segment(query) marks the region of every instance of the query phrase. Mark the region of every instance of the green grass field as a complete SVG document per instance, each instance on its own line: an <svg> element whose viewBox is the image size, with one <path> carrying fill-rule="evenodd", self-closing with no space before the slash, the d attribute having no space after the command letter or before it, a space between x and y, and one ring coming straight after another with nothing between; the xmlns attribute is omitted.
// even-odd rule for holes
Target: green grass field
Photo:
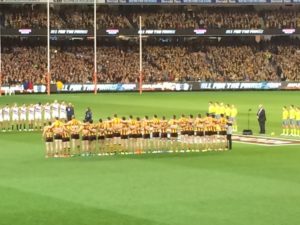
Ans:
<svg viewBox="0 0 300 225"><path fill-rule="evenodd" d="M61 159L44 159L44 147L40 133L0 133L0 225L48 225L52 224L61 225L101 224L108 225L274 225L300 225L299 213L300 209L300 150L299 146L275 147L267 147L234 143L234 149L230 152L219 152L127 156L88 157ZM247 110L252 108L250 126L257 134L258 126L255 115L259 103L264 104L267 112L267 133L275 132L277 136L281 131L281 109L283 105L299 104L300 92L281 92L209 92L187 93L146 93L141 96L136 93L116 94L85 94L53 95L49 97L45 95L9 96L0 97L0 104L48 102L55 99L74 103L77 117L82 119L85 108L91 106L95 119L116 113L121 116L130 114L141 116L154 114L170 116L174 114L206 113L208 101L219 101L236 105L239 111L238 118L240 131L247 127Z"/></svg>

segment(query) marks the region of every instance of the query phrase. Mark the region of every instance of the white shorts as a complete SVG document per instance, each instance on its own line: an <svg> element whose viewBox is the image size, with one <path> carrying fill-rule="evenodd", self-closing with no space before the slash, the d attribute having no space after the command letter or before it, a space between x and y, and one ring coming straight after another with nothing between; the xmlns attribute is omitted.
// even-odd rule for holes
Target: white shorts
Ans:
<svg viewBox="0 0 300 225"><path fill-rule="evenodd" d="M34 115L30 115L29 113L28 119L29 121L33 121L34 119Z"/></svg>
<svg viewBox="0 0 300 225"><path fill-rule="evenodd" d="M19 116L17 115L13 115L12 117L12 121L18 121L19 120Z"/></svg>
<svg viewBox="0 0 300 225"><path fill-rule="evenodd" d="M26 115L22 115L21 113L20 118L21 122L22 121L26 120Z"/></svg>
<svg viewBox="0 0 300 225"><path fill-rule="evenodd" d="M66 119L67 118L66 114L60 114L60 119Z"/></svg>
<svg viewBox="0 0 300 225"><path fill-rule="evenodd" d="M56 118L59 117L59 113L57 112L52 112L52 118Z"/></svg>
<svg viewBox="0 0 300 225"><path fill-rule="evenodd" d="M48 114L44 114L44 119L47 120L51 120L51 114L46 113Z"/></svg>
<svg viewBox="0 0 300 225"><path fill-rule="evenodd" d="M0 120L0 122L3 122L3 117L1 115Z"/></svg>
<svg viewBox="0 0 300 225"><path fill-rule="evenodd" d="M35 120L42 120L42 115L40 114L36 114L38 115L35 115L34 119L35 117Z"/></svg>
<svg viewBox="0 0 300 225"><path fill-rule="evenodd" d="M3 120L4 121L9 121L10 120L10 116L8 115L4 115Z"/></svg>

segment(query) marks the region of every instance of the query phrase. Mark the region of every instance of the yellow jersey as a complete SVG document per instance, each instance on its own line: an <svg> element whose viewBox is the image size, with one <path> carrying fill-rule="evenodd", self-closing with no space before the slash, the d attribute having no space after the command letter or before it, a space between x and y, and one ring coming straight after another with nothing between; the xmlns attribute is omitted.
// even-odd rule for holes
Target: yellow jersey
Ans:
<svg viewBox="0 0 300 225"><path fill-rule="evenodd" d="M295 119L296 117L296 113L295 108L294 110L293 108L289 110L289 119Z"/></svg>
<svg viewBox="0 0 300 225"><path fill-rule="evenodd" d="M213 114L217 111L216 110L215 106L211 104L208 109L208 113Z"/></svg>
<svg viewBox="0 0 300 225"><path fill-rule="evenodd" d="M231 109L228 107L226 107L225 110L225 116L231 116Z"/></svg>
<svg viewBox="0 0 300 225"><path fill-rule="evenodd" d="M229 115L233 118L235 118L237 116L238 112L236 108L235 107L231 109L231 115Z"/></svg>
<svg viewBox="0 0 300 225"><path fill-rule="evenodd" d="M283 110L282 114L282 118L283 120L287 120L289 117L289 111L287 110Z"/></svg>
<svg viewBox="0 0 300 225"><path fill-rule="evenodd" d="M297 110L296 113L296 120L299 121L300 121L300 110Z"/></svg>

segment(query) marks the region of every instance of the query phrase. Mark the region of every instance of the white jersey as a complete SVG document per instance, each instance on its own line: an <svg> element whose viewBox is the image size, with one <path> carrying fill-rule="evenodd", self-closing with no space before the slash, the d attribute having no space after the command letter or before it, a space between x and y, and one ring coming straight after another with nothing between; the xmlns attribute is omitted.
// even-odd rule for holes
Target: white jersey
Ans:
<svg viewBox="0 0 300 225"><path fill-rule="evenodd" d="M28 119L29 121L33 121L34 119L35 111L35 107L34 106L30 106L28 110Z"/></svg>
<svg viewBox="0 0 300 225"><path fill-rule="evenodd" d="M0 122L3 122L3 110L4 109L0 108Z"/></svg>
<svg viewBox="0 0 300 225"><path fill-rule="evenodd" d="M60 117L59 116L59 107L60 109L59 105L60 107L59 103L53 103L52 106L52 118Z"/></svg>
<svg viewBox="0 0 300 225"><path fill-rule="evenodd" d="M38 104L36 106L35 104L34 111L34 118L37 120L41 120L42 118L42 106Z"/></svg>
<svg viewBox="0 0 300 225"><path fill-rule="evenodd" d="M60 119L66 119L67 118L66 113L66 105L60 105Z"/></svg>
<svg viewBox="0 0 300 225"><path fill-rule="evenodd" d="M44 119L47 120L51 120L51 105L45 105L44 108Z"/></svg>
<svg viewBox="0 0 300 225"><path fill-rule="evenodd" d="M3 120L5 121L9 121L10 119L10 108L8 107L4 107L3 110Z"/></svg>
<svg viewBox="0 0 300 225"><path fill-rule="evenodd" d="M13 106L11 110L12 112L12 121L18 121L19 119L19 107L15 106L14 107Z"/></svg>
<svg viewBox="0 0 300 225"><path fill-rule="evenodd" d="M26 120L27 111L27 107L25 106L23 106L19 108L20 114L20 120L24 120L22 121Z"/></svg>

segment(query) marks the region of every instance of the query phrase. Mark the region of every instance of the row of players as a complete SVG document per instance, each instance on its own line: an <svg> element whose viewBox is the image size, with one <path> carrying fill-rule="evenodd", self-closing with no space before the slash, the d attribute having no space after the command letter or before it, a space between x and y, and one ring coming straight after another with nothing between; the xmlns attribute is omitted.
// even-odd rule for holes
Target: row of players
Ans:
<svg viewBox="0 0 300 225"><path fill-rule="evenodd" d="M290 107L285 106L283 107L282 112L282 133L281 135L300 136L300 107L295 106L293 105L288 106Z"/></svg>
<svg viewBox="0 0 300 225"><path fill-rule="evenodd" d="M74 109L71 103L65 104L64 102L60 103L56 100L52 103L47 103L43 105L41 103L26 105L24 104L19 107L16 103L12 106L7 105L1 108L0 109L0 129L4 132L14 130L27 130L31 131L35 129L39 129L41 130L43 126L49 122L54 120L55 118L59 118L63 120L67 119L74 114ZM72 112L69 117L67 112L69 107Z"/></svg>
<svg viewBox="0 0 300 225"><path fill-rule="evenodd" d="M221 114L225 115L226 118L227 116L232 118L236 118L238 111L235 105L225 104L222 102L214 102L210 101L208 104L208 113L212 115L215 115L216 118L220 118ZM237 127L238 128L236 123L234 123L233 126L233 131L237 131Z"/></svg>
<svg viewBox="0 0 300 225"><path fill-rule="evenodd" d="M164 117L160 119L155 115L151 120L147 115L142 119L129 116L129 119L124 118L118 118L116 114L112 119L109 116L104 122L101 118L98 123L88 122L83 123L73 117L71 121L65 123L58 119L54 122L44 127L43 136L46 146L46 157L99 154L112 154L119 153L123 154L168 151L193 151L222 150L227 149L226 134L228 127L232 125L233 118L226 117L222 114L218 120L214 115L207 114L203 119L200 114L195 119L192 114L187 118L184 114L178 119L174 116L168 120Z"/></svg>

